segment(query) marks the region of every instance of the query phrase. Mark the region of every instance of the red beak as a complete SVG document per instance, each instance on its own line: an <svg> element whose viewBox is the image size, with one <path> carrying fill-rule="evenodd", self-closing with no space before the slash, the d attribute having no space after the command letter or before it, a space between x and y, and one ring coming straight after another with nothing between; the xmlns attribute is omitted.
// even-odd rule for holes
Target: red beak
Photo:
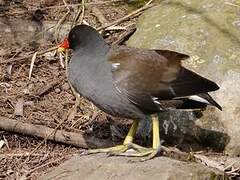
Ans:
<svg viewBox="0 0 240 180"><path fill-rule="evenodd" d="M59 47L61 47L65 49L69 49L69 43L68 38L65 38L62 43L61 43Z"/></svg>

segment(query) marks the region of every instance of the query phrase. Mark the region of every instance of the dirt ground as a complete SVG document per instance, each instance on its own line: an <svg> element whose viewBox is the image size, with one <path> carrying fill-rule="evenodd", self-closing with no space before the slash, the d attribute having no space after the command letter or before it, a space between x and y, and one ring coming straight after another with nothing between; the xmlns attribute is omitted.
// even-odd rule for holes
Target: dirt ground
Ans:
<svg viewBox="0 0 240 180"><path fill-rule="evenodd" d="M112 138L120 135L115 135L118 128L119 121L114 121L114 119L99 111L95 106L83 99L82 98L74 120L61 122L67 118L68 113L75 102L75 98L67 82L65 71L59 63L59 57L52 55L50 61L45 54L37 57L35 62L31 80L28 79L29 69L31 58L20 62L14 62L0 65L0 116L11 118L23 122L46 126L47 127L55 128L62 123L58 129L91 135L104 139L112 139L117 141L122 138ZM0 179L35 179L52 167L58 165L70 157L75 153L79 153L82 149L49 141L43 142L42 139L12 133L4 131L0 131L0 138L4 145L0 147ZM41 21L50 20L60 20L66 12L66 8L63 1L59 0L45 0L37 1L29 0L19 1L1 0L0 5L1 11L0 16L8 16L21 19L28 19L37 16ZM129 9L125 2L112 3L108 1L88 0L85 8L83 19L93 26L98 27L102 25L97 15L92 12L92 7L97 7L109 23L124 16L133 9ZM3 44L0 46L0 60L3 61L25 56L31 52L38 51L55 46L58 42L51 42L36 47L30 46L18 47L20 46L13 46L9 47ZM70 8L75 8L67 18L67 21L73 22L78 9L82 8L77 0L66 1L67 4L76 5ZM124 31L118 30L105 33L106 40L110 43L116 41ZM47 91L42 95L33 97L27 96L33 92L38 92L53 82L56 82L54 86ZM23 100L24 103L23 116L16 115L16 103ZM135 22L135 18L130 21L120 24L125 27L127 24ZM121 122L127 127L130 123L126 120ZM125 134L127 129L120 129L119 132ZM87 3L92 4L96 3L90 7L87 6ZM114 133L111 130L110 125L115 129Z"/></svg>
<svg viewBox="0 0 240 180"><path fill-rule="evenodd" d="M22 46L18 44L12 45L0 43L0 116L5 117L26 123L64 130L111 141L117 143L124 138L130 125L131 121L125 120L118 121L117 119L105 114L97 109L97 108L82 97L76 113L74 119L67 120L70 111L75 103L75 98L67 81L65 69L61 66L59 56L53 51L44 54L38 55L35 61L31 79L28 79L31 60L32 56L21 61L17 61L17 59L55 46L60 43L61 39L55 41L48 41L44 43L27 45ZM72 12L66 17L66 22L74 22L77 24L83 20L96 28L115 21L125 16L131 12L141 7L146 1L140 0L137 4L130 0L117 0L113 1L105 0L85 0L84 13L80 2L76 0L43 0L39 1L29 0L0 0L0 17L12 17L21 20L37 19L39 21L58 21L63 18L67 11L66 3ZM42 139L4 131L0 131L0 179L35 179L53 167L57 166L77 153L80 153L83 149ZM136 23L136 17L129 20L117 24L113 30L105 30L102 32L108 43L116 43L127 30ZM23 114L19 113L18 105L23 103ZM10 63L1 63L10 60ZM125 27L124 31L119 27Z"/></svg>

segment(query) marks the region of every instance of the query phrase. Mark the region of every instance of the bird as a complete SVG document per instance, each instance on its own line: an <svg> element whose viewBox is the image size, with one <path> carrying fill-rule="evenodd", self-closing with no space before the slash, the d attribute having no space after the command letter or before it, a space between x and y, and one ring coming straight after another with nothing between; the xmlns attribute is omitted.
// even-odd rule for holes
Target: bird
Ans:
<svg viewBox="0 0 240 180"><path fill-rule="evenodd" d="M219 86L214 82L203 77L181 65L181 61L188 59L190 56L185 54L168 50L135 48L126 46L110 45L106 42L99 32L91 26L82 24L76 26L71 29L68 35L59 46L58 51L63 53L71 49L72 55L68 67L68 77L70 85L82 96L89 100L101 110L113 116L118 117L132 119L133 122L122 144L108 148L94 149L87 150L87 154L102 153L108 153L112 155L121 155L141 157L141 160L146 160L154 158L158 154L161 149L159 130L159 124L158 113L174 109L182 110L189 109L203 109L209 105L222 110L222 107L210 96L208 92L219 90ZM152 121L152 147L143 147L133 142L139 125L146 121ZM131 149L135 150L132 154L126 152Z"/></svg>

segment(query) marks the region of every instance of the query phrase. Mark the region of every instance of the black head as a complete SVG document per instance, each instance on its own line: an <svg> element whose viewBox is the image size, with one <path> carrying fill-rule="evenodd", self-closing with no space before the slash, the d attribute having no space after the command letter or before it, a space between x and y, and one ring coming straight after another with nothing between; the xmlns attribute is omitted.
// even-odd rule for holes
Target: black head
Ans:
<svg viewBox="0 0 240 180"><path fill-rule="evenodd" d="M71 29L71 30L68 37L69 44L69 48L75 50L79 48L91 48L89 49L97 48L99 45L106 44L103 38L95 29L90 26L86 25L78 25Z"/></svg>

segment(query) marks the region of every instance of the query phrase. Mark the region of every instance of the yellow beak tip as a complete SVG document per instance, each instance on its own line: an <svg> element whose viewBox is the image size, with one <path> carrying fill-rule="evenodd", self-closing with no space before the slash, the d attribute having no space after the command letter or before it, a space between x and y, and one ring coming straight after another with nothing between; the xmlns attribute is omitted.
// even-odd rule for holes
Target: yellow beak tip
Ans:
<svg viewBox="0 0 240 180"><path fill-rule="evenodd" d="M60 53L65 52L66 49L62 47L60 47L56 50Z"/></svg>

